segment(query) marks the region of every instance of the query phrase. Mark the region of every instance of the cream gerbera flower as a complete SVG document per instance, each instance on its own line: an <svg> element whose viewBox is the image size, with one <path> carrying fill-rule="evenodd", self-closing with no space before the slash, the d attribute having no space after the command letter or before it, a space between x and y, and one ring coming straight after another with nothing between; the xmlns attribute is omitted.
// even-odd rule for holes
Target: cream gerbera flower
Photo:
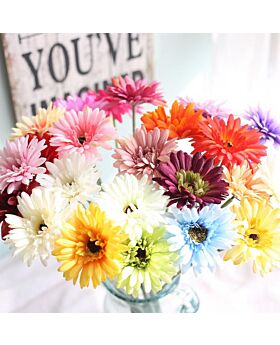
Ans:
<svg viewBox="0 0 280 345"><path fill-rule="evenodd" d="M138 180L134 175L128 174L123 174L125 175L115 177L114 181L109 185L103 186L104 190L101 194L99 201L101 206L113 220L117 222L129 234L131 241L140 238L143 230L153 233L153 226L157 226L162 222L164 222L164 215L166 211L167 202L168 198L163 195L164 191L158 189L149 181L146 175Z"/></svg>
<svg viewBox="0 0 280 345"><path fill-rule="evenodd" d="M10 139L13 140L28 134L35 134L39 136L39 137L46 133L51 126L56 122L64 116L65 109L53 107L51 102L47 109L40 108L38 112L35 116L23 116L21 122L16 122L16 128L12 128L13 132L11 135Z"/></svg>
<svg viewBox="0 0 280 345"><path fill-rule="evenodd" d="M42 174L38 175L36 180L40 183L40 185L47 188L56 193L56 192L60 193L69 211L73 210L77 205L77 203L85 204L86 202L91 201L96 194L100 191L100 187L97 183L99 176L93 161L78 153L74 152L69 156L59 159L55 159L53 163L47 162L46 165L49 174Z"/></svg>
<svg viewBox="0 0 280 345"><path fill-rule="evenodd" d="M271 150L268 156L262 159L262 163L260 166L259 172L258 172L262 177L268 189L269 194L272 196L271 201L274 206L280 206L280 181L279 177L280 165L280 154L278 150L272 149Z"/></svg>
<svg viewBox="0 0 280 345"><path fill-rule="evenodd" d="M234 164L231 168L224 167L224 178L229 185L228 189L233 196L239 200L243 198L250 198L258 200L264 199L269 200L270 196L268 193L269 189L265 183L262 177L251 169L245 160L242 165L238 165Z"/></svg>
<svg viewBox="0 0 280 345"><path fill-rule="evenodd" d="M18 209L23 217L10 214L6 215L6 221L11 229L9 233L6 237L7 242L14 251L14 255L20 255L25 263L29 266L31 265L35 258L39 257L41 261L44 265L47 265L47 261L53 248L54 241L60 230L60 222L63 217L60 217L60 212L62 209L62 200L57 193L55 194L41 187L33 189L31 196L24 192L18 198Z"/></svg>

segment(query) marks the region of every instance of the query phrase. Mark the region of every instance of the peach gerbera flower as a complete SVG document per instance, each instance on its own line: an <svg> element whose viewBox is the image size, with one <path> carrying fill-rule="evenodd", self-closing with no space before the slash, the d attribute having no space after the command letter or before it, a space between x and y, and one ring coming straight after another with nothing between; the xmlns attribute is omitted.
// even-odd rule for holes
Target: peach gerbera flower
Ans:
<svg viewBox="0 0 280 345"><path fill-rule="evenodd" d="M240 165L246 160L250 166L260 163L260 158L266 155L266 146L260 143L260 141L262 134L256 129L250 129L248 125L242 126L240 118L234 119L234 115L230 115L226 121L223 119L209 117L204 121L200 123L201 132L194 136L191 142L194 148L192 154L199 152L203 153L208 158L213 158L216 164L220 164L229 167L235 164Z"/></svg>
<svg viewBox="0 0 280 345"><path fill-rule="evenodd" d="M127 246L123 244L127 237L122 231L121 227L115 226L110 219L108 220L106 214L97 206L91 203L86 210L80 203L71 218L64 226L61 232L62 237L56 240L53 254L61 264L58 270L64 273L65 280L73 280L74 285L80 275L80 284L81 288L89 286L90 280L95 288L108 277L112 280L119 272L121 267L119 263L123 258L122 253L127 250Z"/></svg>
<svg viewBox="0 0 280 345"><path fill-rule="evenodd" d="M246 160L242 165L238 165L234 164L231 168L224 167L224 178L229 185L228 188L229 192L236 198L240 200L244 198L249 198L257 200L261 200L264 199L269 200L270 196L268 192L269 190L262 178L257 176L256 171L250 168Z"/></svg>
<svg viewBox="0 0 280 345"><path fill-rule="evenodd" d="M13 128L13 132L10 139L13 140L26 135L29 134L37 136L41 140L43 136L49 129L53 124L64 116L64 109L60 108L54 108L51 102L47 109L40 108L36 116L22 116L22 122L16 122L16 128Z"/></svg>
<svg viewBox="0 0 280 345"><path fill-rule="evenodd" d="M192 137L200 132L199 124L204 120L203 115L203 110L195 110L195 104L191 103L185 106L177 101L174 101L170 110L170 115L167 115L165 110L163 106L158 107L155 111L144 114L141 119L145 127L148 131L152 130L157 127L162 130L169 129L169 139L180 139Z"/></svg>

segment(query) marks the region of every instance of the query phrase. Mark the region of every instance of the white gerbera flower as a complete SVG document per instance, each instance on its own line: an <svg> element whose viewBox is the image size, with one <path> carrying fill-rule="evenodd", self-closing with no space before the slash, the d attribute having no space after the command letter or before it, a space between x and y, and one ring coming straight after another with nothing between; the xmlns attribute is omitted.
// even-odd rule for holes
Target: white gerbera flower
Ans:
<svg viewBox="0 0 280 345"><path fill-rule="evenodd" d="M279 177L280 165L280 154L279 150L274 149L270 148L266 157L262 158L262 164L258 167L260 167L256 175L261 177L267 187L266 191L272 196L271 201L274 207L279 207L280 203L280 181Z"/></svg>
<svg viewBox="0 0 280 345"><path fill-rule="evenodd" d="M85 156L75 152L69 156L59 159L55 159L53 163L49 162L46 163L47 170L49 171L49 175L41 174L37 176L37 180L42 186L47 188L54 192L59 192L64 200L67 207L68 205L68 212L74 209L78 203L84 204L93 199L94 195L100 191L100 187L97 183L100 174L96 170L95 165L92 160L88 160Z"/></svg>
<svg viewBox="0 0 280 345"><path fill-rule="evenodd" d="M139 179L130 174L125 174L121 176L116 176L113 182L109 185L102 186L104 190L101 194L99 201L100 205L115 222L124 228L124 229L129 235L132 241L141 238L142 231L145 230L152 234L154 227L164 222L164 215L167 207L168 197L164 196L163 191L156 188L148 179L146 175Z"/></svg>
<svg viewBox="0 0 280 345"><path fill-rule="evenodd" d="M18 198L18 208L22 216L22 217L10 214L6 215L6 221L11 229L9 233L6 237L7 242L14 251L14 256L19 254L27 265L30 266L34 259L38 257L44 265L47 265L47 261L50 256L54 241L57 236L60 232L60 224L63 219L63 214L60 218L60 213L63 207L62 199L60 198L59 194L55 194L46 189L38 187L38 188L33 189L31 196L24 192Z"/></svg>

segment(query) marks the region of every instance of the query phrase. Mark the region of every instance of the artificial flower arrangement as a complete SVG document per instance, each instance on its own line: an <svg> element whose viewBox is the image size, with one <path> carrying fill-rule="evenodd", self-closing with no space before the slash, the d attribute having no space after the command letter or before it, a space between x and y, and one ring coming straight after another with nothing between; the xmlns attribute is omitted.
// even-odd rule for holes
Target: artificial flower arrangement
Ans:
<svg viewBox="0 0 280 345"><path fill-rule="evenodd" d="M251 109L241 117L235 116L213 102L196 103L187 98L175 100L169 112L157 82L134 81L127 77L112 78L112 85L98 92L90 91L82 96L68 96L66 100L58 99L46 109L40 109L36 116L23 118L21 123L17 123L9 140L0 152L1 232L6 244L29 266L38 258L46 266L51 255L55 256L65 280L78 282L82 288L92 284L95 288L102 282L115 279L118 288L135 297L139 296L140 291L157 293L175 277L191 269L197 274L207 270L214 271L222 260L230 260L235 264L252 263L253 271L264 275L280 264L280 195L276 154L280 141L280 127L270 115L259 108ZM101 159L100 148L112 149L110 144L114 139L116 146L113 153L116 176L110 184L104 184L95 163ZM132 136L123 138L117 136L117 122L121 123L123 116L132 116ZM144 112L142 104L151 104L156 107L154 111ZM141 116L142 128L136 128L136 116ZM277 148L272 157L270 142Z"/></svg>

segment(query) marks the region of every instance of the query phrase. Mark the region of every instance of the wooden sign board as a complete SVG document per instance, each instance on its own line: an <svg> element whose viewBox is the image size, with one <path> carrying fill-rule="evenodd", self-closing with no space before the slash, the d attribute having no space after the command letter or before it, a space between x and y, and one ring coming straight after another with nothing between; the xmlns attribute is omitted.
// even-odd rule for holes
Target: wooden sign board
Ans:
<svg viewBox="0 0 280 345"><path fill-rule="evenodd" d="M89 89L97 90L106 87L113 76L129 74L135 80L144 78L151 82L153 78L153 34L121 33L45 34L21 34L2 34L2 39L15 112L17 120L21 119L22 115L35 115L39 107L46 107L49 102L58 97L65 97L69 95L81 94Z"/></svg>

